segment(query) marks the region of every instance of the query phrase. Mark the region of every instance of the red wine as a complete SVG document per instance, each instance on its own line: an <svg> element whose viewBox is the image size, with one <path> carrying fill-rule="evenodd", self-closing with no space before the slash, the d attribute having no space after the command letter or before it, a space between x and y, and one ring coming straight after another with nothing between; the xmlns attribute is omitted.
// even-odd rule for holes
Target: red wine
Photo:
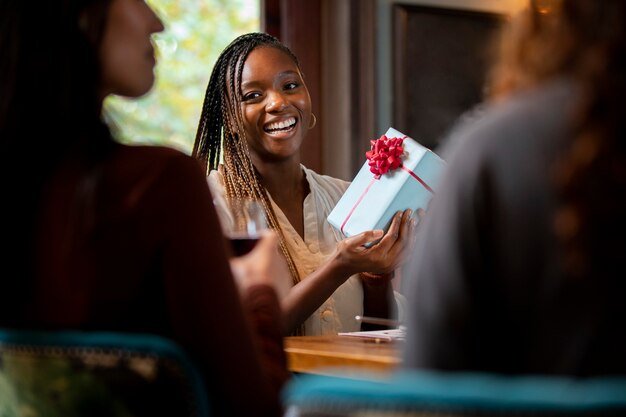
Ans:
<svg viewBox="0 0 626 417"><path fill-rule="evenodd" d="M250 252L255 246L259 240L259 238L254 236L245 236L239 237L230 237L229 239L231 243L231 247L233 251L235 256L241 256L246 254Z"/></svg>

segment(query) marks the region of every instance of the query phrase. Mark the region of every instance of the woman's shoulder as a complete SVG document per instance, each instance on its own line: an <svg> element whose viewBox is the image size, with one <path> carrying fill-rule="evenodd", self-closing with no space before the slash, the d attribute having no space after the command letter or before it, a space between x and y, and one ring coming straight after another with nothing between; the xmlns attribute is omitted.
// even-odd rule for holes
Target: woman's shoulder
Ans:
<svg viewBox="0 0 626 417"><path fill-rule="evenodd" d="M206 187L206 183L200 163L195 159L179 150L162 146L136 145L120 145L114 155L110 169L113 180L121 184L135 185L141 183L145 189L157 184L161 187L166 187L174 189L180 188L182 183L188 188L193 188L197 183Z"/></svg>
<svg viewBox="0 0 626 417"><path fill-rule="evenodd" d="M308 182L312 189L316 187L326 190L336 190L343 194L350 184L350 182L334 177L327 175L317 173L317 172L302 165L302 168L305 173Z"/></svg>
<svg viewBox="0 0 626 417"><path fill-rule="evenodd" d="M180 150L165 146L143 145L126 145L120 144L118 155L122 157L131 158L135 159L137 161L149 161L153 162L170 161L179 161L181 164L184 161L195 161L195 159Z"/></svg>
<svg viewBox="0 0 626 417"><path fill-rule="evenodd" d="M207 178L207 182L211 191L214 196L218 197L222 197L225 192L225 182L224 177L220 169L214 169L216 170L211 170Z"/></svg>
<svg viewBox="0 0 626 417"><path fill-rule="evenodd" d="M222 169L214 169L209 172L208 179L209 183L214 183L219 186L223 187L224 185L224 176L221 170Z"/></svg>
<svg viewBox="0 0 626 417"><path fill-rule="evenodd" d="M122 166L129 165L144 168L148 166L152 166L156 169L167 166L172 164L177 165L192 165L199 169L199 163L195 159L181 151L176 149L163 146L137 145L119 145L116 155L116 162Z"/></svg>

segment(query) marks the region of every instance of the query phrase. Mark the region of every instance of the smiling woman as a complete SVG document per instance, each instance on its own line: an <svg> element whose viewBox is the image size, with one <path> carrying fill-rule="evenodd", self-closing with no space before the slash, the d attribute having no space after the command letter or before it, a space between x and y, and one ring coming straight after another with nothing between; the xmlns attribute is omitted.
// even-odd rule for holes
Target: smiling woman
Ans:
<svg viewBox="0 0 626 417"><path fill-rule="evenodd" d="M312 119L310 95L296 66L288 55L275 48L258 48L250 53L243 68L242 77L242 108L244 125L252 162L258 168L264 158L275 156L271 159L283 157L287 158L298 153Z"/></svg>
<svg viewBox="0 0 626 417"><path fill-rule="evenodd" d="M314 335L360 330L360 323L355 320L356 315L384 317L394 313L396 306L390 282L394 270L402 261L410 242L413 224L409 212L397 214L388 233L377 245L367 248L362 245L382 237L382 230L371 231L346 239L325 220L347 187L346 181L319 174L301 164L302 145L316 121L311 109L311 99L297 58L287 46L266 33L250 33L238 37L225 48L213 68L200 118L193 154L203 163L219 210L227 210L225 201L232 197L247 197L259 200L263 205L269 226L280 236L280 248L291 270L291 280L281 284L291 289L282 300L287 333Z"/></svg>
<svg viewBox="0 0 626 417"><path fill-rule="evenodd" d="M106 116L117 125L124 126L123 132L116 132L117 139L124 143L150 143L174 147L187 153L191 152L199 112L208 75L206 69L212 66L220 52L231 39L239 34L259 29L260 23L259 0L236 0L227 2L216 0L148 0L149 4L156 10L168 30L156 36L156 53L159 59L159 66L156 73L156 84L151 93L138 100L131 100L122 96L110 96L105 103Z"/></svg>

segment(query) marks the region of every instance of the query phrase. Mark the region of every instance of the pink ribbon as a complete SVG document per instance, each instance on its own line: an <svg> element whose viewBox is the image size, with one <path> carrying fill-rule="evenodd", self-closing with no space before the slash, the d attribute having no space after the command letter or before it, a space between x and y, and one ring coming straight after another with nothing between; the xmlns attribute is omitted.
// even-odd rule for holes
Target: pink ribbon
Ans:
<svg viewBox="0 0 626 417"><path fill-rule="evenodd" d="M377 140L371 140L371 150L366 152L366 156L370 170L374 174L376 179L388 172L388 171L397 169L401 164L401 157L404 151L403 145L403 141L406 136L402 138L389 138L384 135Z"/></svg>

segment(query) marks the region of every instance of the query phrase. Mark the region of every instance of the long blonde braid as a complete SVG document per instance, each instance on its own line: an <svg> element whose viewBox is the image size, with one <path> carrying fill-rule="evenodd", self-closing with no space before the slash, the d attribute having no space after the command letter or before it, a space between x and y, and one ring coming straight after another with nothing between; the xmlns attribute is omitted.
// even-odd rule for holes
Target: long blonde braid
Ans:
<svg viewBox="0 0 626 417"><path fill-rule="evenodd" d="M289 49L275 38L265 33L250 33L236 38L222 53L215 64L207 89L192 155L204 163L207 175L214 169L218 169L220 156L223 150L223 164L220 170L224 177L226 197L248 197L260 200L264 208L269 227L277 233L280 241L279 245L282 253L287 262L294 286L300 282L300 276L292 256L288 249L285 237L260 176L253 164L250 157L240 104L242 100L240 87L243 68L247 56L257 47L273 47L286 52L299 67L298 60ZM298 335L304 334L303 324L294 332Z"/></svg>

